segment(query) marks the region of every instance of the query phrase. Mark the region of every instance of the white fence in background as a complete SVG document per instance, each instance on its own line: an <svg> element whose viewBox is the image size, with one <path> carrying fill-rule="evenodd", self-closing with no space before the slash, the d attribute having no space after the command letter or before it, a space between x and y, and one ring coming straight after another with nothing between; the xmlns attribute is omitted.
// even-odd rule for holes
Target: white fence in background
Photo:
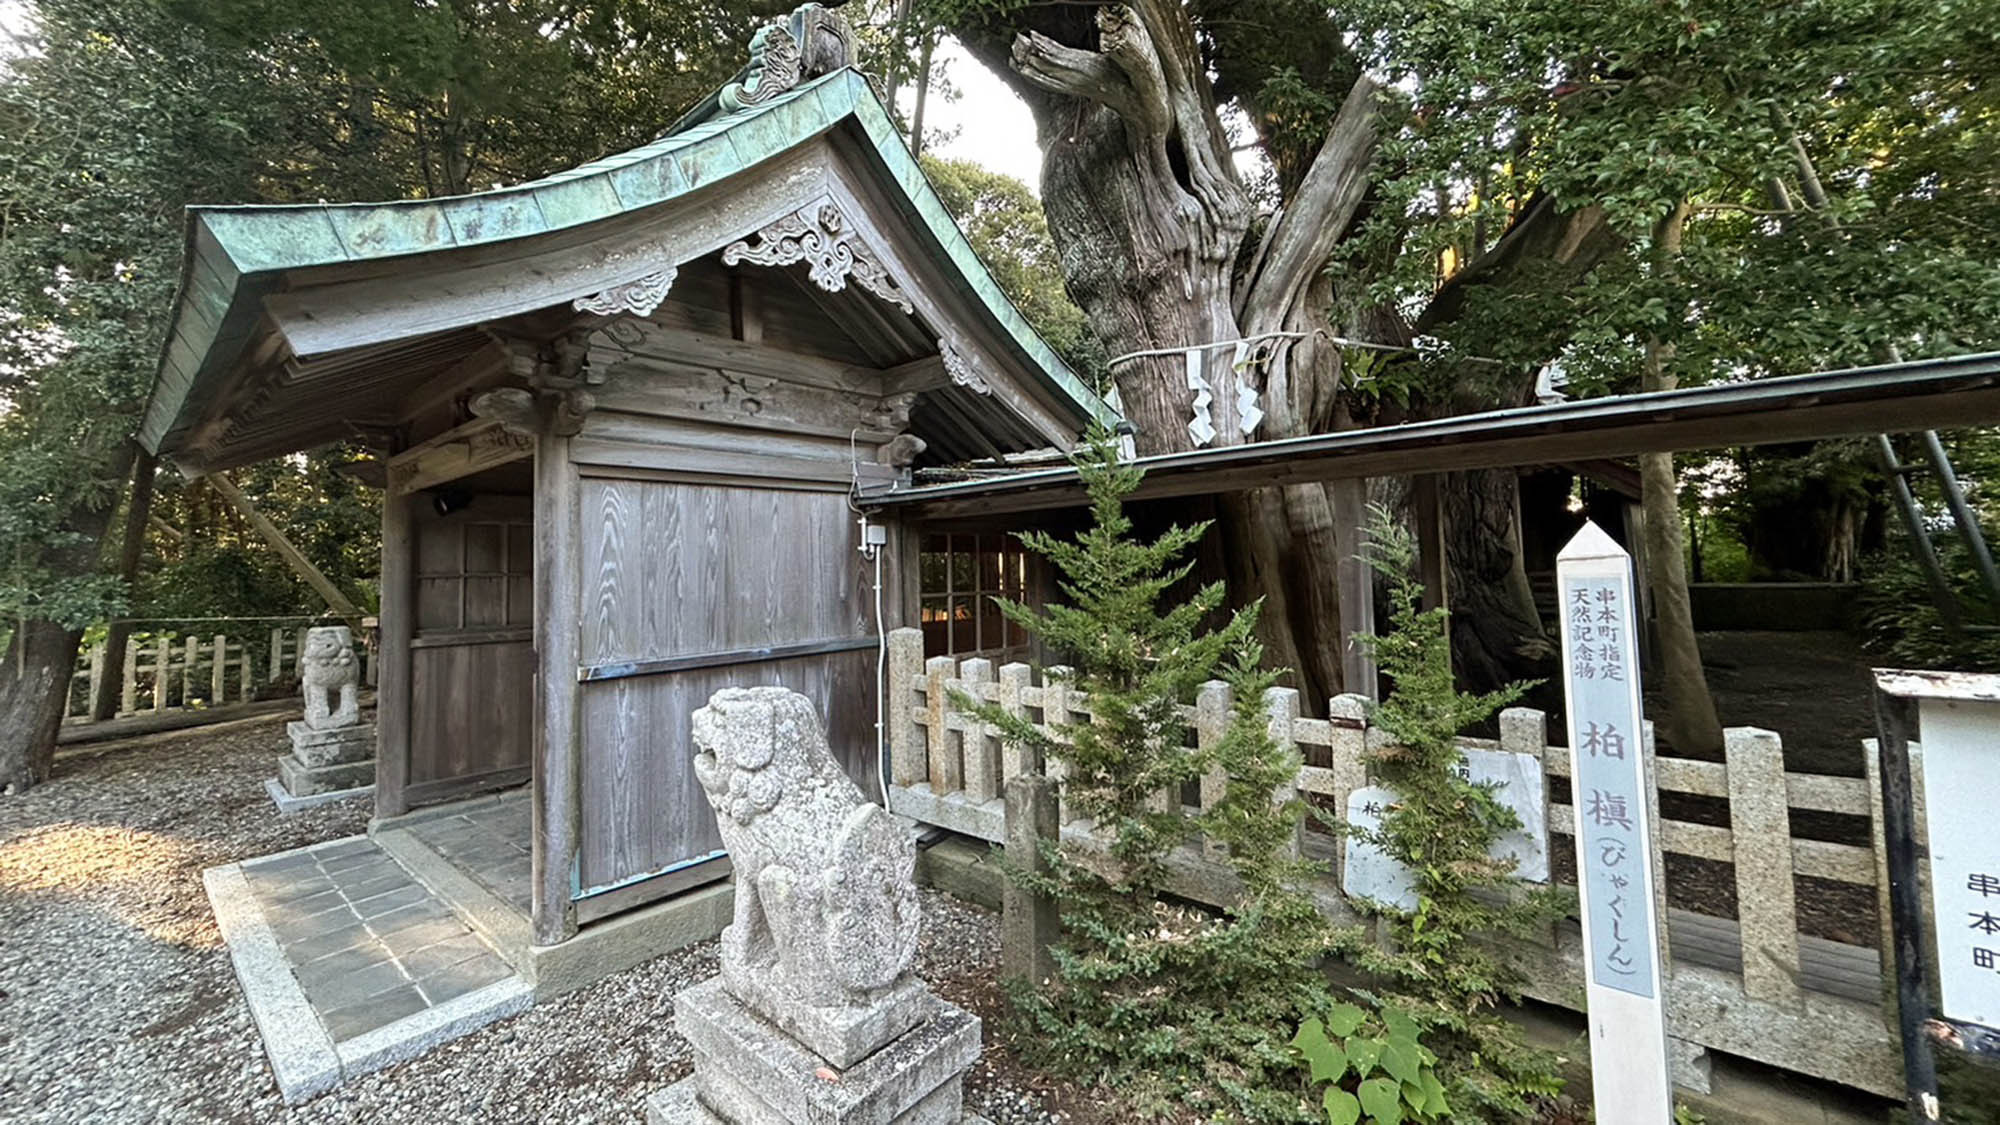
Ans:
<svg viewBox="0 0 2000 1125"><path fill-rule="evenodd" d="M1662 853L1732 864L1737 904L1735 920L1668 909L1667 1008L1682 1086L1705 1087L1704 1049L1709 1048L1892 1097L1902 1090L1900 1051L1882 993L1886 934L1876 950L1799 934L1793 875L1868 887L1854 896L1876 904L1867 926L1883 931L1886 866L1872 753L1868 779L1787 772L1778 735L1749 727L1727 731L1725 762L1655 757L1656 790L1729 800L1728 826L1657 818ZM1089 715L1088 697L1060 682L1038 684L1027 665L924 656L922 632L907 628L891 632L887 707L892 810L928 824L995 843L1004 841L1004 783L1027 765L988 725L952 705L953 693L987 701L1048 727ZM1297 692L1277 687L1264 700L1273 736L1296 747L1306 763L1295 780L1298 794L1328 811L1346 809L1348 794L1369 784L1368 751L1389 744L1386 733L1369 726L1361 696L1337 696L1326 719L1301 717ZM1580 1010L1583 981L1579 931L1572 921L1521 950L1533 998ZM1566 794L1570 766L1567 748L1548 745L1544 713L1517 707L1502 714L1500 740L1461 738L1464 748L1513 750L1541 759L1552 798ZM1230 894L1226 868L1197 848L1174 858L1175 893L1218 906ZM1871 847L1794 837L1789 809L1867 817L1873 827ZM1342 921L1357 920L1338 890L1342 850L1325 834L1308 831L1299 842L1306 855L1326 861L1317 896L1326 912ZM1227 685L1210 682L1183 711L1197 746L1220 737L1230 709ZM1160 808L1197 811L1221 795L1220 778L1182 792L1160 794ZM1064 841L1091 846L1091 827L1062 802ZM1550 848L1551 857L1576 854L1566 832ZM1573 823L1566 808L1544 818L1559 830Z"/></svg>
<svg viewBox="0 0 2000 1125"><path fill-rule="evenodd" d="M101 640L79 652L64 721L81 724L91 721L93 701L108 677L117 687L117 718L181 710L213 709L270 697L271 685L296 680L308 625L267 626L268 619L223 619L178 629L135 630L129 638L121 669L108 669L106 646ZM363 663L363 683L372 683L375 670L371 637L357 637L356 652Z"/></svg>

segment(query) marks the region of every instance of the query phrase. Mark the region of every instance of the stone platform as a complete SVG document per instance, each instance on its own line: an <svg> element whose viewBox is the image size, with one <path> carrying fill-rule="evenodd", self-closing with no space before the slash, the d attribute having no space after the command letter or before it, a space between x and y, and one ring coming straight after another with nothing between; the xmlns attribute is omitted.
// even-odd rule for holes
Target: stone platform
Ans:
<svg viewBox="0 0 2000 1125"><path fill-rule="evenodd" d="M375 779L375 726L371 722L330 729L318 729L298 720L287 724L287 731L292 743L292 753L279 758L279 783L291 797L300 798L355 789L372 785Z"/></svg>
<svg viewBox="0 0 2000 1125"><path fill-rule="evenodd" d="M978 1125L985 1120L962 1110L962 1077L981 1052L981 1024L976 1016L934 997L934 1010L928 1018L842 1071L739 1003L718 977L680 992L675 1003L677 1028L695 1050L695 1075L647 1099L650 1125L880 1125Z"/></svg>

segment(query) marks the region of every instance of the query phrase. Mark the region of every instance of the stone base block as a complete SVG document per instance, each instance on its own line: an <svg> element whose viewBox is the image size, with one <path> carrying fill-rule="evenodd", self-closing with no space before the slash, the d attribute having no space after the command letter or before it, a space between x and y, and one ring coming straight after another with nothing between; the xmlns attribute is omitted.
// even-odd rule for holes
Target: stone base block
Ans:
<svg viewBox="0 0 2000 1125"><path fill-rule="evenodd" d="M646 1104L646 1125L735 1125L712 1112L702 1105L695 1081L692 1076L662 1091L649 1095ZM988 1118L963 1110L955 1125L994 1125Z"/></svg>
<svg viewBox="0 0 2000 1125"><path fill-rule="evenodd" d="M315 767L306 765L288 754L278 759L279 782L292 797L303 797L368 786L374 784L376 763L373 759Z"/></svg>
<svg viewBox="0 0 2000 1125"><path fill-rule="evenodd" d="M695 1050L695 1074L686 1082L649 1100L649 1118L675 1125L714 1122L745 1125L964 1125L961 1077L981 1053L980 1020L962 1009L934 998L931 1017L845 1070L830 1069L822 1058L753 1013L728 992L719 977L682 991L675 999L677 1028Z"/></svg>
<svg viewBox="0 0 2000 1125"><path fill-rule="evenodd" d="M293 747L293 756L306 766L315 768L361 761L375 757L376 742L374 724L359 724L333 729L315 729L297 720L287 723L287 731Z"/></svg>
<svg viewBox="0 0 2000 1125"><path fill-rule="evenodd" d="M835 1068L848 1068L933 1015L937 1000L924 984L912 974L865 1009L825 1009L808 1006L756 973L732 968L725 959L721 978L729 993L752 1012L785 1030Z"/></svg>
<svg viewBox="0 0 2000 1125"><path fill-rule="evenodd" d="M310 808L343 800L371 796L375 790L372 784L352 789L331 791L303 797L295 797L288 793L277 778L266 778L264 784L280 815L288 816Z"/></svg>

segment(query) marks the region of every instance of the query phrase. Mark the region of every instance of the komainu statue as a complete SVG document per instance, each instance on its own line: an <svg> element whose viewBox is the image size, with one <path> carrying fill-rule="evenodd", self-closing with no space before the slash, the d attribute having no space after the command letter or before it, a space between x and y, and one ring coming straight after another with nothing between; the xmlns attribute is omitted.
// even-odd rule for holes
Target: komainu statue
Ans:
<svg viewBox="0 0 2000 1125"><path fill-rule="evenodd" d="M355 655L350 628L344 626L326 626L309 629L300 661L301 677L305 708L304 719L306 726L314 730L327 730L353 726L359 722L358 692L360 677L360 664Z"/></svg>
<svg viewBox="0 0 2000 1125"><path fill-rule="evenodd" d="M696 775L713 807L738 880L732 923L724 933L721 956L725 981L769 989L823 1010L865 1006L906 980L918 939L919 913L914 883L915 843L887 811L867 801L834 759L809 699L783 688L724 689L693 715Z"/></svg>
<svg viewBox="0 0 2000 1125"><path fill-rule="evenodd" d="M675 1025L694 1055L691 1075L647 1099L648 1121L659 1125L991 1125L963 1108L963 1076L980 1055L980 1020L930 992L913 970L919 927L914 841L905 824L867 800L834 758L812 701L782 687L724 688L692 716L693 770L713 809L735 872L733 920L722 932L720 975L682 990L675 998Z"/></svg>

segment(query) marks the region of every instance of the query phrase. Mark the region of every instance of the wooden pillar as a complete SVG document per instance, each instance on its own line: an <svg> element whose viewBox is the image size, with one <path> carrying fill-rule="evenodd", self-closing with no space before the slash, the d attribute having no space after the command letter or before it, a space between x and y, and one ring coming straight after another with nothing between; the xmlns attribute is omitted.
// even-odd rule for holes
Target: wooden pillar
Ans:
<svg viewBox="0 0 2000 1125"><path fill-rule="evenodd" d="M136 580L142 558L145 531L149 524L157 467L157 458L141 449L135 460L132 485L120 553L119 574L128 591ZM122 699L108 677L99 676L91 683L90 716L95 721L110 720L120 711ZM108 669L124 666L132 624L126 620L112 620L104 643L103 666Z"/></svg>
<svg viewBox="0 0 2000 1125"><path fill-rule="evenodd" d="M538 437L535 458L535 500L536 701L532 795L532 915L534 942L553 946L575 935L577 925L573 898L580 841L580 740L578 667L580 575L578 510L579 480L570 458L570 438L544 430Z"/></svg>
<svg viewBox="0 0 2000 1125"><path fill-rule="evenodd" d="M1367 547L1365 532L1367 522L1366 479L1345 479L1330 482L1325 486L1332 504L1337 551L1339 633L1342 661L1342 692L1378 698L1378 676L1374 659L1354 638L1375 632L1372 570L1362 556Z"/></svg>
<svg viewBox="0 0 2000 1125"><path fill-rule="evenodd" d="M377 748L375 813L378 820L398 816L409 810L406 795L411 757L411 724L413 693L411 640L414 630L415 548L410 496L397 491L393 486L384 494L381 532L382 554L378 625Z"/></svg>
<svg viewBox="0 0 2000 1125"><path fill-rule="evenodd" d="M1412 478L1411 498L1415 519L1420 573L1424 588L1423 608L1427 610L1449 605L1445 520L1441 503L1437 475L1421 474Z"/></svg>

